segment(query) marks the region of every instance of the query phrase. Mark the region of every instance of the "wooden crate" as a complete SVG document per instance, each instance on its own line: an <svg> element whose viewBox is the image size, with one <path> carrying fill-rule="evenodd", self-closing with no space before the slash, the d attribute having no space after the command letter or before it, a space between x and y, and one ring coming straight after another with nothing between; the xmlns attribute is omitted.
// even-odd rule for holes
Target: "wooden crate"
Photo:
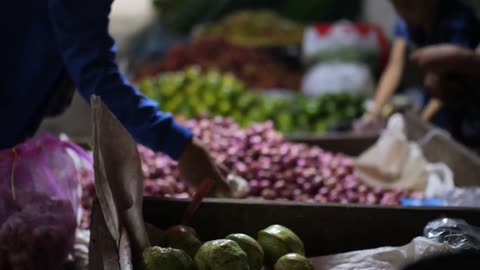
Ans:
<svg viewBox="0 0 480 270"><path fill-rule="evenodd" d="M231 233L242 232L255 236L256 232L272 224L281 224L292 228L304 241L309 256L316 256L384 246L393 246L404 245L423 233L423 229L426 224L436 218L447 217L464 219L471 224L480 226L480 208L458 208L426 207L422 208L326 204L309 204L290 202L256 201L245 200L207 200L200 207L193 221L193 225L203 240L209 240L222 238ZM479 185L478 172L480 165L478 157L442 133L432 133L432 128L423 124L416 119L407 117L408 137L412 140L420 140L430 133L432 136L421 146L430 162L442 161L451 167L454 172L457 186ZM123 251L129 246L118 249L106 227L100 207L96 202L93 210L91 243L90 244L90 270L123 270L128 268L120 268L120 261L128 262L131 258L119 258L119 254L129 254ZM178 223L189 201L160 199L146 199L144 203L144 220L162 229ZM356 138L346 136L342 137L328 137L299 141L318 145L328 150L354 155L357 155L375 142L376 138Z"/></svg>
<svg viewBox="0 0 480 270"><path fill-rule="evenodd" d="M447 217L464 219L472 225L480 226L480 209L468 208L447 208L429 207L417 208L368 206L360 205L311 204L288 202L255 201L210 199L201 205L194 217L192 226L196 229L203 241L224 238L227 234L242 232L256 237L258 231L272 224L282 224L294 230L304 242L308 256L317 256L385 246L399 246L409 243L413 238L423 235L423 228L429 222L438 218ZM90 270L115 270L120 269L118 251L106 227L99 205L95 202L93 211L92 230L90 249ZM146 222L163 229L179 223L182 215L189 201L182 200L154 199L145 199L144 206L144 217Z"/></svg>
<svg viewBox="0 0 480 270"><path fill-rule="evenodd" d="M378 139L379 135L364 135L346 134L339 133L341 134L329 134L321 136L300 135L294 136L287 136L287 140L292 142L303 143L310 145L315 145L327 150L335 152L340 152L352 156L357 156L359 155L375 143Z"/></svg>

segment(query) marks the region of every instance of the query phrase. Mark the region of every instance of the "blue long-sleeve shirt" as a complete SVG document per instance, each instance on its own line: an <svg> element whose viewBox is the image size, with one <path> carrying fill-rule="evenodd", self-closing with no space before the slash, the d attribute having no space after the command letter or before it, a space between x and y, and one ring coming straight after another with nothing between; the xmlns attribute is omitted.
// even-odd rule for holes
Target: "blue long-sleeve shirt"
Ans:
<svg viewBox="0 0 480 270"><path fill-rule="evenodd" d="M176 160L192 136L191 132L174 121L172 115L160 112L156 103L143 96L121 73L115 61L116 51L114 41L108 33L109 16L112 0L27 0L23 1L7 0L2 5L2 38L0 44L0 82L0 149L9 148L21 142L37 129L46 112L45 104L51 91L62 76L68 74L82 96L88 100L92 94L100 96L110 109L129 131L137 141L157 151L162 151Z"/></svg>

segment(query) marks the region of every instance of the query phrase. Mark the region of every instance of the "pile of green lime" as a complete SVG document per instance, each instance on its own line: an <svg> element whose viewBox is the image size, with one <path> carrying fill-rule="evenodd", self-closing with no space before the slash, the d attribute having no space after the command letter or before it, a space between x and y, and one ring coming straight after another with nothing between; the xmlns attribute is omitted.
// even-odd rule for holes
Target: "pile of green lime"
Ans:
<svg viewBox="0 0 480 270"><path fill-rule="evenodd" d="M145 79L139 83L138 87L145 94L159 103L160 108L164 111L190 118L206 115L230 117L243 127L259 122L272 121L275 125L276 129L286 134L299 133L309 133L322 134L332 125L347 120L355 119L363 114L363 108L364 96L358 95L350 95L345 93L333 94L325 94L318 97L310 97L300 94L293 94L287 97L280 95L267 95L253 91L249 91L244 85L231 74L223 74L216 71L203 71L197 67L191 67L179 72L166 73L154 78Z"/></svg>
<svg viewBox="0 0 480 270"><path fill-rule="evenodd" d="M298 236L291 230L281 225L273 225L257 233L257 240L245 234L239 233L229 235L224 239L215 240L202 243L193 229L185 226L175 226L167 230L164 235L163 245L168 247L150 247L144 250L143 255L144 270L242 270L261 270L264 266L268 269L279 270L313 270L313 265L305 256L304 245Z"/></svg>

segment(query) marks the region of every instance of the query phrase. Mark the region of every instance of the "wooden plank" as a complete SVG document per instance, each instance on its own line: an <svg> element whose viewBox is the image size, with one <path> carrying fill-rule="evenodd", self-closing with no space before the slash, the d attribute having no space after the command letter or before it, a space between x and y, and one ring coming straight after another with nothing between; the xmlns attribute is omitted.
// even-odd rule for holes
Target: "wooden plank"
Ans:
<svg viewBox="0 0 480 270"><path fill-rule="evenodd" d="M326 150L334 152L343 153L352 156L357 156L359 155L375 143L378 139L378 135L367 135L363 136L361 135L339 134L331 134L323 136L290 136L286 139L292 142L303 143L310 145L318 146Z"/></svg>

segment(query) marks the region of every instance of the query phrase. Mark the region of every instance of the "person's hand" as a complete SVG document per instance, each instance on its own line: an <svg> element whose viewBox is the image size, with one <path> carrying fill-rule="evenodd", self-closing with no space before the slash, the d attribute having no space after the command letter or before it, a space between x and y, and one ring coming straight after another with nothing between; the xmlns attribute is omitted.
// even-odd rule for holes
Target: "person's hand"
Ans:
<svg viewBox="0 0 480 270"><path fill-rule="evenodd" d="M470 78L474 78L480 76L480 56L475 51L457 46L448 44L444 44L440 45L434 45L419 49L413 52L410 59L429 72L435 73L441 76L445 74L456 74Z"/></svg>
<svg viewBox="0 0 480 270"><path fill-rule="evenodd" d="M480 64L479 57L474 51L453 45L443 44L445 45L436 45L427 47L417 50L412 54L411 59L425 70L424 84L432 96L445 100L454 96L465 90L462 81L470 79L480 76Z"/></svg>
<svg viewBox="0 0 480 270"><path fill-rule="evenodd" d="M385 126L386 122L384 118L380 114L374 113L367 113L361 118L354 121L353 126L353 132L363 134L367 133L368 134L372 134L380 132Z"/></svg>
<svg viewBox="0 0 480 270"><path fill-rule="evenodd" d="M464 87L461 84L459 79L439 73L428 71L425 75L424 80L424 84L428 91L432 96L441 100L446 100L454 97L465 91Z"/></svg>
<svg viewBox="0 0 480 270"><path fill-rule="evenodd" d="M198 188L203 181L209 180L213 180L216 184L213 195L231 197L232 193L228 185L208 151L205 145L201 141L194 137L191 142L187 146L179 159L179 167L181 176L184 181L195 188Z"/></svg>

